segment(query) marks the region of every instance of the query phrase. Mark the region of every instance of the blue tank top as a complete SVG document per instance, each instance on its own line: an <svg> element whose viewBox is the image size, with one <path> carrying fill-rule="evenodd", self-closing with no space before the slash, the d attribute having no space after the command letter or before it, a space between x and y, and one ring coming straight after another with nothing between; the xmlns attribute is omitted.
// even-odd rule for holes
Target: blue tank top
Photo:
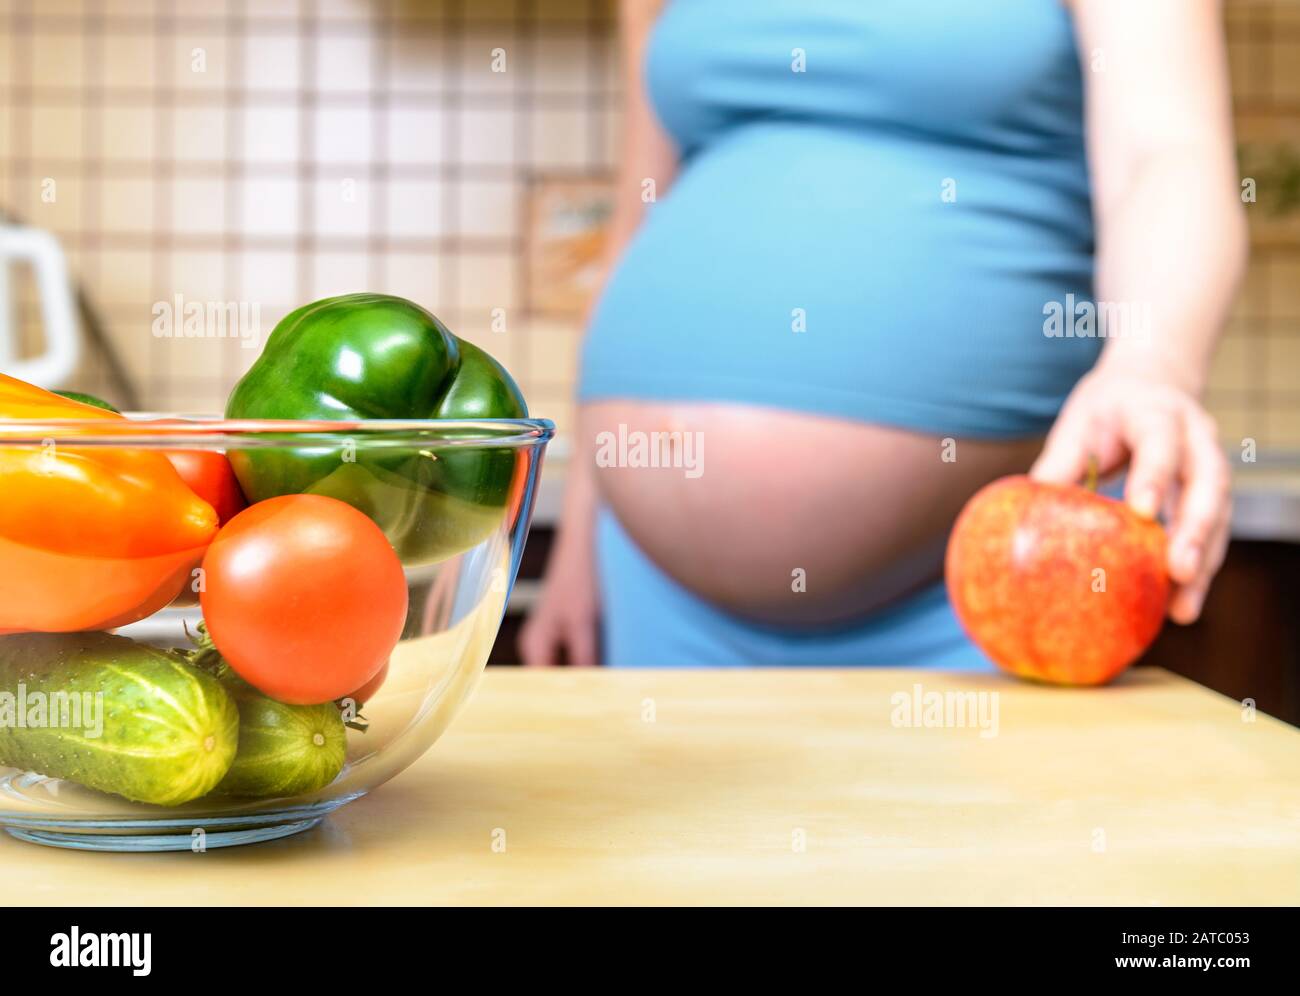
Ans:
<svg viewBox="0 0 1300 996"><path fill-rule="evenodd" d="M681 154L681 169L670 190L654 204L613 272L595 310L583 354L579 397L738 402L820 413L952 435L1007 437L1043 432L1076 379L1096 360L1097 339L1049 336L1044 325L1053 301L1065 310L1092 295L1093 232L1084 145L1081 71L1069 16L1057 0L677 0L668 4L651 36L644 74L653 107Z"/></svg>

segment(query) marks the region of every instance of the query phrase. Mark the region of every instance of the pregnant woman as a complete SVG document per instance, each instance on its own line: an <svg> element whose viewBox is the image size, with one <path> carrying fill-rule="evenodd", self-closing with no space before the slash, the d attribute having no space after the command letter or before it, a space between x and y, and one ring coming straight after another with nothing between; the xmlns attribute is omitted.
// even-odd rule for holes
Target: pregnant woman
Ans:
<svg viewBox="0 0 1300 996"><path fill-rule="evenodd" d="M596 619L604 618L603 662L615 666L883 665L986 666L957 625L941 584L945 539L963 502L994 477L1028 470L1044 481L1077 482L1095 457L1104 473L1128 466L1125 499L1144 516L1168 512L1174 620L1194 620L1227 544L1228 465L1200 399L1214 342L1245 261L1245 232L1235 169L1220 10L1213 0L1000 0L763 0L624 0L626 109L610 276L594 311L583 357L578 424L563 521L541 600L521 639L526 664L597 663ZM660 433L676 434L653 469L625 456Z"/></svg>

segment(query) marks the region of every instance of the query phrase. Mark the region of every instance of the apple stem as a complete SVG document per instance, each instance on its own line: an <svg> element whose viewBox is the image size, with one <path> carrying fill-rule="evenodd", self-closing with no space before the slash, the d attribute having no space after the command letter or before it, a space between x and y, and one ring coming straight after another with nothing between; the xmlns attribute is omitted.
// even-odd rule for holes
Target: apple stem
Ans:
<svg viewBox="0 0 1300 996"><path fill-rule="evenodd" d="M1087 464L1087 470L1085 482L1085 487L1092 492L1097 492L1099 470L1097 458L1095 454L1089 454Z"/></svg>

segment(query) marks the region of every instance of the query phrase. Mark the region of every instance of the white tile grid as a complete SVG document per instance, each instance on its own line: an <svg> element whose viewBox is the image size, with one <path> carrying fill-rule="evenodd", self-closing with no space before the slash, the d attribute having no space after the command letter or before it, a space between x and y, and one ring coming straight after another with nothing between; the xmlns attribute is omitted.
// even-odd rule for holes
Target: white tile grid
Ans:
<svg viewBox="0 0 1300 996"><path fill-rule="evenodd" d="M1294 237L1295 226L1287 228L1248 206L1254 236L1250 265L1213 367L1206 402L1217 417L1224 442L1236 444L1247 435L1267 447L1300 452L1300 368L1296 364L1300 332L1300 245ZM1250 146L1286 144L1299 153L1295 138L1300 132L1300 66L1295 57L1300 50L1300 21L1295 4L1284 0L1233 0L1227 6L1229 53L1234 100L1241 142Z"/></svg>
<svg viewBox="0 0 1300 996"><path fill-rule="evenodd" d="M161 341L148 333L153 303L174 298L256 301L265 328L305 298L368 288L409 295L499 354L517 375L536 412L568 403L569 383L529 377L531 315L520 299L521 199L532 171L551 167L602 172L609 167L603 142L612 95L606 91L612 30L610 5L599 0L462 2L193 2L155 5L141 0L108 0L97 13L31 0L10 0L0 12L0 53L26 46L29 56L0 65L0 192L28 218L59 233L149 407L218 411L231 382L253 358L234 341ZM102 361L92 356L77 380L82 388L109 390ZM50 171L58 172L58 202L41 204L36 185ZM494 306L509 309L509 332L482 336ZM506 73L493 73L494 49L504 49Z"/></svg>

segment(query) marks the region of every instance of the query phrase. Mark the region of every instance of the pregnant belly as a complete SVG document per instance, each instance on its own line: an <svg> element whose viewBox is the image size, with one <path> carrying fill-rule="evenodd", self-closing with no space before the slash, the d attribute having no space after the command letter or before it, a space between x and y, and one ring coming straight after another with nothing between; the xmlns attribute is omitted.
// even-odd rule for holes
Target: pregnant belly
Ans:
<svg viewBox="0 0 1300 996"><path fill-rule="evenodd" d="M1045 432L1075 381L1096 361L1098 339L1045 335L1045 309L1087 299L1091 291L1091 236L1082 164L1064 161L1027 167L976 148L935 148L848 129L769 122L738 129L691 159L664 199L653 207L604 288L584 348L581 397L592 402L616 398L765 404L869 423L885 423L947 436L1010 437ZM948 204L940 196L941 178L961 177L960 199Z"/></svg>
<svg viewBox="0 0 1300 996"><path fill-rule="evenodd" d="M946 446L941 438L881 426L738 404L673 403L618 399L585 404L579 412L581 439L596 441L598 491L630 535L660 568L693 592L741 616L782 624L816 624L849 620L872 611L940 577L945 537L963 503L978 487L999 476L1027 469L1039 447L1040 440L988 441L958 440Z"/></svg>

